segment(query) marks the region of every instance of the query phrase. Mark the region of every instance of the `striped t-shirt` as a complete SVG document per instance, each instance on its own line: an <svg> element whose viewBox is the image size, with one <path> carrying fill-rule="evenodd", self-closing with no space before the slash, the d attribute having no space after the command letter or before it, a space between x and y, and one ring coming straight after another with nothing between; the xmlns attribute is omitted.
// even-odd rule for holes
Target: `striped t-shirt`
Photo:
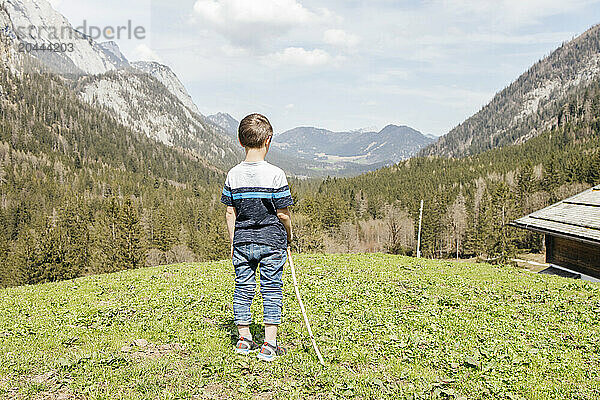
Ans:
<svg viewBox="0 0 600 400"><path fill-rule="evenodd" d="M278 248L287 248L287 235L284 227L276 214L277 209L281 209L290 206L293 202L285 174L281 169L265 161L255 162L249 162L243 161L229 171L221 197L221 202L228 206L233 206L236 210L236 219L234 235L234 244L249 243L265 244Z"/></svg>

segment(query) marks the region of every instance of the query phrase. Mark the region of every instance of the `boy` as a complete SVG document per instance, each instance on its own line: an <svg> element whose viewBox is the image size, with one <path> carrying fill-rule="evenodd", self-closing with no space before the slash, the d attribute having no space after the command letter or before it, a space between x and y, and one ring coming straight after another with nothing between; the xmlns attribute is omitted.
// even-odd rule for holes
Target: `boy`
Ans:
<svg viewBox="0 0 600 400"><path fill-rule="evenodd" d="M251 320L250 308L255 292L256 283L255 274L260 263L260 284L264 308L265 342L260 349L258 358L265 361L270 361L285 354L285 350L278 345L276 338L278 326L281 322L282 302L282 275L287 256L286 249L292 239L291 218L288 208L293 203L285 174L281 169L265 162L273 134L272 126L265 116L258 114L252 114L245 117L239 125L238 138L246 153L245 160L229 171L220 201L227 206L226 219L231 242L231 255L236 276L233 305L234 321L238 328L239 336L235 351L242 354L258 351L259 347L252 339L249 327Z"/></svg>

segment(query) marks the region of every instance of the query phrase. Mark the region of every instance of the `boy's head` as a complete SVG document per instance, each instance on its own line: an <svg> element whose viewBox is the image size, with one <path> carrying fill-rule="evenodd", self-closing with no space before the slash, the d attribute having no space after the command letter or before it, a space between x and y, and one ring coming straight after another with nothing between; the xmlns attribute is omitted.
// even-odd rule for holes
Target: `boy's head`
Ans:
<svg viewBox="0 0 600 400"><path fill-rule="evenodd" d="M249 115L242 119L239 126L238 133L238 137L241 145L246 148L252 148L259 149L265 146L272 137L273 135L273 129L268 119L264 116L260 114L255 113Z"/></svg>

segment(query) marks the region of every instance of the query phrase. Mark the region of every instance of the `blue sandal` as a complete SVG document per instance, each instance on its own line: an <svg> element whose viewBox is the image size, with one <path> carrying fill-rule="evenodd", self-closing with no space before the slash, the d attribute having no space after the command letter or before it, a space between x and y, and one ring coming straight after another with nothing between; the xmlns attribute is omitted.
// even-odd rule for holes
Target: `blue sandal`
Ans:
<svg viewBox="0 0 600 400"><path fill-rule="evenodd" d="M240 337L237 343L235 348L235 352L238 354L247 355L252 352L255 352L259 350L259 346L253 341L252 340L241 337Z"/></svg>
<svg viewBox="0 0 600 400"><path fill-rule="evenodd" d="M260 360L269 362L274 360L278 357L284 356L286 354L286 350L278 346L274 346L266 342L262 346L260 351L257 357Z"/></svg>

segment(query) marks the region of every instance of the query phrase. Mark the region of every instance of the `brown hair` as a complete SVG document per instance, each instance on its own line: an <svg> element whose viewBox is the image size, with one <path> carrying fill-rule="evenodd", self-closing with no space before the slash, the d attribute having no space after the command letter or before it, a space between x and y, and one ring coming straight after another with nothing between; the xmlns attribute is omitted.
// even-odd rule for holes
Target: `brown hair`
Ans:
<svg viewBox="0 0 600 400"><path fill-rule="evenodd" d="M250 148L261 148L265 143L265 141L273 135L273 129L268 119L264 116L260 114L255 113L249 115L242 119L239 126L238 135L239 140L242 146Z"/></svg>

